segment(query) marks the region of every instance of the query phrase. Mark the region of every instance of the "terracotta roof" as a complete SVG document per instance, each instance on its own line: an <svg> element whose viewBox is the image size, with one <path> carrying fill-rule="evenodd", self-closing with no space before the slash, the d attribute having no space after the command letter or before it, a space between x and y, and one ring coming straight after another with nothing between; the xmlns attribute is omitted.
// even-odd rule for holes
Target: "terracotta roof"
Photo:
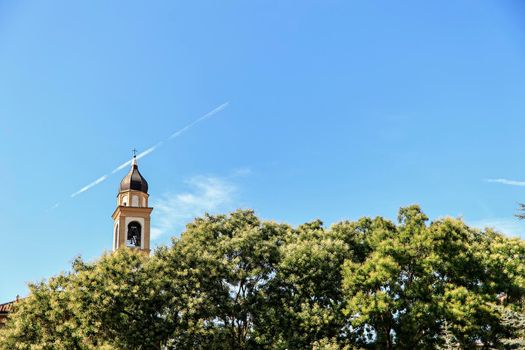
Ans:
<svg viewBox="0 0 525 350"><path fill-rule="evenodd" d="M0 314L6 314L12 311L12 308L14 304L16 301L12 301L7 303L1 304L0 305Z"/></svg>

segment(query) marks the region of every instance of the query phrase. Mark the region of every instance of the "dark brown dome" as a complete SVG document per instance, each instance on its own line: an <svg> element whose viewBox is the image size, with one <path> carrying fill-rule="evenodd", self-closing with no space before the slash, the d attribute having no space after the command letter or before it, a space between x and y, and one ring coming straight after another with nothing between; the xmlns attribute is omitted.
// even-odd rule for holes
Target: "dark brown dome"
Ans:
<svg viewBox="0 0 525 350"><path fill-rule="evenodd" d="M135 159L133 159L132 165L130 171L122 180L120 184L120 192L125 191L131 190L135 190L140 191L146 193L148 192L148 184L146 180L140 173Z"/></svg>

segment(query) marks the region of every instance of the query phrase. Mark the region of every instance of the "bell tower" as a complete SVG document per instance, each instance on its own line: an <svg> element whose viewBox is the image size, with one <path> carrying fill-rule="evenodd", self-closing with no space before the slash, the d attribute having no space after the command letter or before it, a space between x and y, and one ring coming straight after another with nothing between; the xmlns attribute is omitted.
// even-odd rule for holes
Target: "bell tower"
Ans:
<svg viewBox="0 0 525 350"><path fill-rule="evenodd" d="M113 251L125 247L132 249L137 249L149 255L150 249L150 214L154 208L148 207L148 183L138 170L137 161L136 156L134 152L131 168L128 174L122 179L117 197L117 206L112 216L114 221L113 234Z"/></svg>

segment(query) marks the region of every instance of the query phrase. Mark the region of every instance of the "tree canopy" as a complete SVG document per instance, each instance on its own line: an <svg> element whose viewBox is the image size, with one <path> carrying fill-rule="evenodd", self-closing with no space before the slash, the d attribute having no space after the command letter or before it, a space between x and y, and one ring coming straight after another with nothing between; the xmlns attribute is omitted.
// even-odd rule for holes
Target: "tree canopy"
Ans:
<svg viewBox="0 0 525 350"><path fill-rule="evenodd" d="M397 223L380 217L340 222L326 228L320 220L296 226L260 220L251 210L241 210L225 215L206 215L188 224L185 231L169 245L158 248L149 256L127 249L104 255L95 262L74 261L71 271L31 285L29 295L17 303L6 327L0 331L0 349L38 350L203 349L348 349L510 349L520 341L511 339L524 335L523 328L509 321L509 315L520 315L525 294L525 244L521 239L507 237L490 229L480 230L468 226L459 219L445 218L430 222L417 205L400 209Z"/></svg>

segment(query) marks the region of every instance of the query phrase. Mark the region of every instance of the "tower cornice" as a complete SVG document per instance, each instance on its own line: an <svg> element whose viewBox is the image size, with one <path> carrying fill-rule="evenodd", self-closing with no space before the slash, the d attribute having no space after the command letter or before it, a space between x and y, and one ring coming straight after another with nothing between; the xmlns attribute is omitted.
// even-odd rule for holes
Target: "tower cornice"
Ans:
<svg viewBox="0 0 525 350"><path fill-rule="evenodd" d="M115 210L112 215L113 220L115 220L121 213L125 216L129 216L125 214L141 214L141 213L145 214L150 215L153 209L153 207L140 207L122 206L118 206Z"/></svg>

